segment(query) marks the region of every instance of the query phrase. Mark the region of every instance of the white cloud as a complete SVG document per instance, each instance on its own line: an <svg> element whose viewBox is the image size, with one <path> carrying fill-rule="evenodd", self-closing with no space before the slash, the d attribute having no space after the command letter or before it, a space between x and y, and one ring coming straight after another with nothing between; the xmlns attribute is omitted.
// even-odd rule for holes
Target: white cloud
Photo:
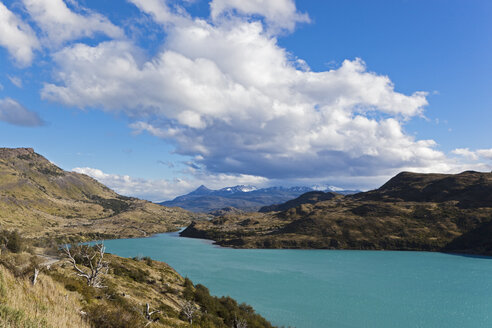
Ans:
<svg viewBox="0 0 492 328"><path fill-rule="evenodd" d="M453 154L464 157L468 159L475 160L479 159L478 158L477 154L475 152L471 151L467 148L458 148L454 150L453 149L452 154Z"/></svg>
<svg viewBox="0 0 492 328"><path fill-rule="evenodd" d="M16 101L10 98L0 99L0 120L14 125L23 126L40 126L44 124L44 123L38 115L38 114L34 112L29 110L20 104Z"/></svg>
<svg viewBox="0 0 492 328"><path fill-rule="evenodd" d="M313 73L304 61L300 68L299 61L278 45L276 38L255 18L238 16L212 22L192 18L180 9L171 11L164 1L131 0L143 11L152 15L166 29L166 43L154 58L145 61L136 46L128 41L107 41L94 46L76 44L59 51L53 57L59 68L55 75L57 83L46 83L41 93L43 98L80 108L91 107L113 112L125 112L132 120L131 126L136 133L146 132L175 143L179 154L194 157L195 163L215 174L261 176L270 179L320 179L324 177L353 177L390 176L401 170L446 172L455 171L462 166L436 149L434 140L418 140L405 132L403 125L407 119L421 116L427 103L426 93L418 92L408 95L397 92L389 77L368 71L362 59L345 60L339 68Z"/></svg>
<svg viewBox="0 0 492 328"><path fill-rule="evenodd" d="M9 76L11 75L7 76L11 83L17 87L20 88L22 88L23 84L22 79L16 76Z"/></svg>
<svg viewBox="0 0 492 328"><path fill-rule="evenodd" d="M467 148L458 148L452 151L453 154L461 156L471 160L481 160L485 159L488 160L492 160L492 148L488 149L480 149L473 151L472 151Z"/></svg>
<svg viewBox="0 0 492 328"><path fill-rule="evenodd" d="M97 33L101 33L113 38L121 38L124 34L122 30L113 24L105 17L100 14L92 12L82 7L83 14L76 13L69 8L63 0L22 0L27 11L46 36L45 41L51 45L57 46L67 41L74 40L86 37L92 37Z"/></svg>
<svg viewBox="0 0 492 328"><path fill-rule="evenodd" d="M182 7L176 6L174 11L170 9L165 0L127 0L136 6L142 11L152 16L155 21L161 24L165 24L183 22L188 16Z"/></svg>
<svg viewBox="0 0 492 328"><path fill-rule="evenodd" d="M39 43L37 37L28 24L25 23L13 13L0 1L0 46L5 47L18 65L22 67L25 67L30 65L33 59L34 53L33 55L34 50L39 49Z"/></svg>
<svg viewBox="0 0 492 328"><path fill-rule="evenodd" d="M309 15L305 14L299 13L293 0L213 0L210 4L212 19L216 21L224 15L233 11L237 14L252 16L253 15L259 15L264 17L268 25L276 31L283 29L290 31L294 30L296 23L301 22L310 22Z"/></svg>
<svg viewBox="0 0 492 328"><path fill-rule="evenodd" d="M84 167L82 168L73 168L74 172L85 174L90 176L119 193L125 195L137 197L153 201L159 201L172 199L178 196L189 192L203 184L213 189L218 189L227 186L231 186L241 184L247 184L261 185L268 181L264 178L245 175L229 175L225 174L207 175L197 172L192 176L187 178L170 180L160 179L162 180L155 180L136 178L125 175L109 174L94 168Z"/></svg>
<svg viewBox="0 0 492 328"><path fill-rule="evenodd" d="M480 149L476 151L477 155L483 158L489 159L492 160L492 148L490 149Z"/></svg>

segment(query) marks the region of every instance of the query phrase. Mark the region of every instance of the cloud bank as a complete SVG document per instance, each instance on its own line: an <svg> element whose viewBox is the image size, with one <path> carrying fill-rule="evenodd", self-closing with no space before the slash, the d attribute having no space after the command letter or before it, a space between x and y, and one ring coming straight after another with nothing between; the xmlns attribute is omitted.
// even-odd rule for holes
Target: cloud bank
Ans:
<svg viewBox="0 0 492 328"><path fill-rule="evenodd" d="M107 41L94 46L79 43L57 52L53 57L58 66L56 83L46 83L42 91L42 98L81 108L100 108L109 112L124 112L135 121L130 126L137 132L146 132L177 144L177 153L195 158L195 162L213 173L245 174L275 179L323 177L329 175L363 176L389 174L404 169L419 171L444 171L452 169L452 163L437 149L434 140L417 140L404 132L403 124L406 120L421 115L427 103L425 91L407 95L397 92L389 77L368 71L362 59L347 60L337 69L314 72L278 45L276 37L266 29L274 23L285 28L289 26L284 21L296 23L304 16L296 11L293 1L277 1L262 7L262 1L227 2L212 1L210 21L190 17L181 11L176 13L163 2L132 0L138 7L161 23L167 34L163 50L149 60L144 60L139 49L129 41ZM252 14L263 16L266 22L251 18Z"/></svg>

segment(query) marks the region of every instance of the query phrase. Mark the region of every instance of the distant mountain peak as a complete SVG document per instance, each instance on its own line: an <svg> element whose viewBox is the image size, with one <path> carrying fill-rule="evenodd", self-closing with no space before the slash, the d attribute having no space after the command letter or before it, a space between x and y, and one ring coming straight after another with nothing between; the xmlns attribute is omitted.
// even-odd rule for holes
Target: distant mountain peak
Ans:
<svg viewBox="0 0 492 328"><path fill-rule="evenodd" d="M204 195L208 194L212 192L212 190L203 185L201 185L195 190L189 193L189 195Z"/></svg>

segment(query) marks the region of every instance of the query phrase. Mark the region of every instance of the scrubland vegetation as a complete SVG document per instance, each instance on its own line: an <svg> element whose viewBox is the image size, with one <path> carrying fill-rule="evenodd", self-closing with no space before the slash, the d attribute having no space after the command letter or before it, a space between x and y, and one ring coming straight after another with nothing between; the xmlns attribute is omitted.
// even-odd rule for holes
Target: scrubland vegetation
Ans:
<svg viewBox="0 0 492 328"><path fill-rule="evenodd" d="M182 277L165 263L154 261L148 257L128 259L101 252L104 248L97 246L75 246L70 249L71 260L62 249L55 256L49 257L34 254L44 249L34 246L30 240L23 238L20 232L1 230L0 236L0 327L98 327L102 328L123 327L215 327L219 328L272 327L264 318L254 312L253 308L245 304L239 304L230 297L219 297L211 296L207 288L201 284L194 285L190 279ZM89 273L99 262L104 269L99 274L100 283L91 285L82 273ZM35 284L32 283L35 269L40 271Z"/></svg>

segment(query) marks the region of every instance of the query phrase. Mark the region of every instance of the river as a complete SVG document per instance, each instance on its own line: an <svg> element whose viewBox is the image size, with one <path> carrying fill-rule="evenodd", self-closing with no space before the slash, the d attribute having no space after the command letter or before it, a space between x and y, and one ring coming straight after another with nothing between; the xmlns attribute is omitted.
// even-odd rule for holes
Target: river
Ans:
<svg viewBox="0 0 492 328"><path fill-rule="evenodd" d="M448 327L492 327L492 258L420 252L323 250L282 250L234 249L218 247L208 241L179 237L177 233L166 233L147 238L111 240L105 241L107 251L124 257L145 256L168 263L182 275L207 286L215 296L228 295L241 302L246 302L275 325L300 328L351 327Z"/></svg>

